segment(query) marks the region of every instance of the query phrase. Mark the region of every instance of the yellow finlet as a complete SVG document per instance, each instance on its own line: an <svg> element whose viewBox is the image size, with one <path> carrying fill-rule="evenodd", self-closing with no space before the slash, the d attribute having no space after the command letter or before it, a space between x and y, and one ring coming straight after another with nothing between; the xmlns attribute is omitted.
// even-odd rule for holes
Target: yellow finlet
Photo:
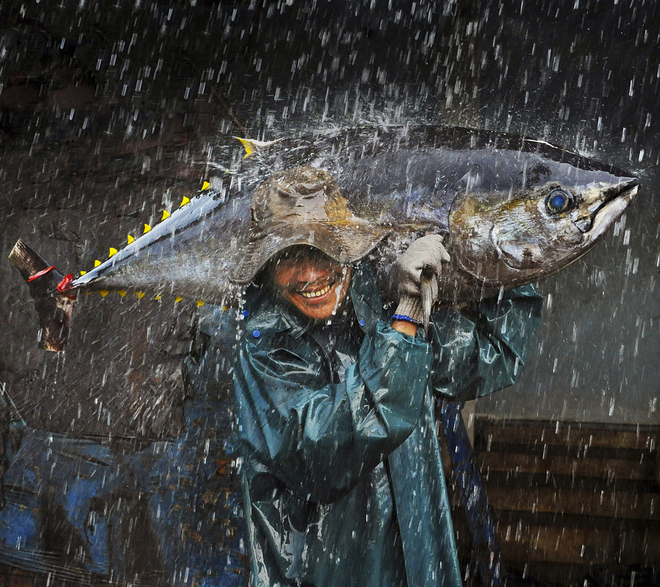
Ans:
<svg viewBox="0 0 660 587"><path fill-rule="evenodd" d="M123 298L124 297L128 294L127 293L126 291L120 291L116 292Z"/></svg>
<svg viewBox="0 0 660 587"><path fill-rule="evenodd" d="M154 298L155 301L160 301L161 297L162 299L162 294L158 294L160 295L156 295Z"/></svg>
<svg viewBox="0 0 660 587"><path fill-rule="evenodd" d="M202 300L197 300L197 302L196 302L198 307L200 307L204 305L206 303Z"/></svg>
<svg viewBox="0 0 660 587"><path fill-rule="evenodd" d="M109 252L109 258L117 254L118 250L112 247L110 247Z"/></svg>
<svg viewBox="0 0 660 587"><path fill-rule="evenodd" d="M180 205L181 208L190 202L190 200L188 197L184 196ZM202 189L204 189L203 187Z"/></svg>
<svg viewBox="0 0 660 587"><path fill-rule="evenodd" d="M130 244L135 241L134 237L133 237L129 234L127 238L128 244Z"/></svg>
<svg viewBox="0 0 660 587"><path fill-rule="evenodd" d="M145 234L150 231L151 231L151 229L150 225L146 224L145 223L143 233Z"/></svg>
<svg viewBox="0 0 660 587"><path fill-rule="evenodd" d="M109 291L107 290L100 290L99 293L100 293L102 297L106 297L109 293Z"/></svg>
<svg viewBox="0 0 660 587"><path fill-rule="evenodd" d="M145 295L145 293L143 292L136 292L136 294L138 298L138 299L142 299Z"/></svg>
<svg viewBox="0 0 660 587"><path fill-rule="evenodd" d="M85 275L87 272L88 271L81 270L80 273L81 276Z"/></svg>
<svg viewBox="0 0 660 587"><path fill-rule="evenodd" d="M183 300L184 299L180 296L177 296L175 300L175 303L177 303Z"/></svg>
<svg viewBox="0 0 660 587"><path fill-rule="evenodd" d="M95 260L94 265L95 268L101 265L102 264L101 261L97 260Z"/></svg>
<svg viewBox="0 0 660 587"><path fill-rule="evenodd" d="M204 181L202 186L201 191L205 191L206 190L210 187L210 183L208 181Z"/></svg>
<svg viewBox="0 0 660 587"><path fill-rule="evenodd" d="M170 217L170 213L166 210L163 210L163 212L161 220L162 221L169 217Z"/></svg>

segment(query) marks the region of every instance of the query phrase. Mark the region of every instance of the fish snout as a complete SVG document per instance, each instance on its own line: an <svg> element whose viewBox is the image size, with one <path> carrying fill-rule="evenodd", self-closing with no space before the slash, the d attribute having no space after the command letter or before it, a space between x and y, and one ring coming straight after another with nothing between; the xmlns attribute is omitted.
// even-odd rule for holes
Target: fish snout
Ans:
<svg viewBox="0 0 660 587"><path fill-rule="evenodd" d="M622 181L610 187L603 190L603 205L614 199L623 195L639 186L639 180L636 178L624 178Z"/></svg>
<svg viewBox="0 0 660 587"><path fill-rule="evenodd" d="M637 192L639 184L638 178L623 178L619 183L597 189L585 194L585 205L576 207L570 216L573 223L580 232L586 233L592 230L598 216L600 215L601 225L606 216L609 221L616 209L617 216L626 208Z"/></svg>

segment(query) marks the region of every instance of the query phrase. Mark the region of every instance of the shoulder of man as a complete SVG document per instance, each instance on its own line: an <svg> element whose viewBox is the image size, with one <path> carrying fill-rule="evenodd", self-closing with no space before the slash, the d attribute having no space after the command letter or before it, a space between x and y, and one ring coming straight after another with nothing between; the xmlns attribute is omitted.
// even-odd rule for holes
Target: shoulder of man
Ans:
<svg viewBox="0 0 660 587"><path fill-rule="evenodd" d="M365 260L354 267L351 288L351 298L358 318L364 319L370 326L374 326L376 322L384 318L384 311L382 299L373 270L371 263Z"/></svg>

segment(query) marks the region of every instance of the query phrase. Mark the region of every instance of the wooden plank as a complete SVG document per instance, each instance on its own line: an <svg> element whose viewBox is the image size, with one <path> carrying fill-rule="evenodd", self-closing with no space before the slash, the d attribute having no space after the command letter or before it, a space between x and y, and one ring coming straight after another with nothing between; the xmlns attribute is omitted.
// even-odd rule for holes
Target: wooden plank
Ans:
<svg viewBox="0 0 660 587"><path fill-rule="evenodd" d="M597 458L579 458L560 456L550 456L544 459L538 456L512 453L507 454L490 452L484 452L477 455L483 476L493 472L501 472L564 475L574 477L596 477L610 480L614 478L641 481L655 481L655 463L648 459L637 462L621 459Z"/></svg>
<svg viewBox="0 0 660 587"><path fill-rule="evenodd" d="M497 510L536 512L604 517L637 519L644 520L660 520L660 493L634 493L618 491L603 491L596 493L578 490L531 487L499 487L487 486L486 490L490 506Z"/></svg>
<svg viewBox="0 0 660 587"><path fill-rule="evenodd" d="M621 565L648 565L660 560L660 531L640 531L621 534L613 530L605 530L586 527L577 527L567 528L560 525L550 526L520 523L516 525L509 524L498 527L498 536L505 561L542 562L551 562L565 564L610 564L614 561Z"/></svg>
<svg viewBox="0 0 660 587"><path fill-rule="evenodd" d="M475 423L475 444L483 450L488 450L488 445L492 442L527 445L541 444L585 448L594 447L614 449L618 448L633 449L649 452L657 451L660 432L659 427L611 426L576 423L571 424L533 423L525 421L502 421L478 419Z"/></svg>
<svg viewBox="0 0 660 587"><path fill-rule="evenodd" d="M616 537L608 532L595 532L585 528L573 528L569 529L553 526L518 525L514 527L508 525L504 528L498 529L498 536L502 550L502 554L505 560L532 561L540 561L570 564L600 564L610 561L616 546Z"/></svg>

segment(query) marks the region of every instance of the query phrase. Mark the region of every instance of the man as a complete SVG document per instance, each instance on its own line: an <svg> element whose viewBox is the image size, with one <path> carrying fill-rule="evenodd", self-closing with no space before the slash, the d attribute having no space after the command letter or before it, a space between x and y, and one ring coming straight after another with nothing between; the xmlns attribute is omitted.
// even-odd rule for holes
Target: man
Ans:
<svg viewBox="0 0 660 587"><path fill-rule="evenodd" d="M505 293L501 301L490 300L468 307L465 314L446 309L434 313L428 339L423 331L420 286L422 268L429 265L437 274L449 258L437 234L417 239L397 261L399 302L394 315L387 317L366 256L387 234L350 213L331 175L315 168L297 168L276 174L256 190L253 201L253 234L243 261L234 272L236 283L251 283L245 298L245 330L236 357L234 376L243 467L242 472L252 586L459 586L461 582L436 429L434 403L438 398L467 399L482 396L513 383L528 353L529 342L540 316L541 299L531 286Z"/></svg>

